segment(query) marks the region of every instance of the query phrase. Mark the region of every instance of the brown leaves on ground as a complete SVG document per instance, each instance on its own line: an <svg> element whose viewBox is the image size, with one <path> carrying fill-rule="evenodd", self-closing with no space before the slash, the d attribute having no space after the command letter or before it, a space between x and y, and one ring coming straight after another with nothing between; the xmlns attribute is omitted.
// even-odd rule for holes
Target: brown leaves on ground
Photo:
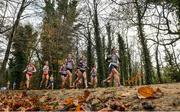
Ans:
<svg viewBox="0 0 180 112"><path fill-rule="evenodd" d="M74 98L70 97L64 100L64 104L65 108L61 110L65 110L68 111L71 107L71 111L85 111L85 109L83 109L83 103L87 103L86 102L90 94L90 91L89 90L85 90L83 95L82 96L78 95L77 97L73 99Z"/></svg>
<svg viewBox="0 0 180 112"><path fill-rule="evenodd" d="M28 110L29 110L29 109L34 107L33 103L37 102L36 101L36 99L34 98L28 97L26 92L24 91L21 93L13 94L9 92L1 94L1 99L0 97L1 102L0 109L1 111L6 110L12 111L13 110L19 111L20 110L25 110L23 111Z"/></svg>
<svg viewBox="0 0 180 112"><path fill-rule="evenodd" d="M149 110L160 111L162 110L167 111L180 110L180 82L175 84L171 84L153 85L149 86L125 87L121 89L117 88L100 88L84 90L82 89L71 89L62 91L60 90L40 90L20 91L8 91L0 92L0 111L57 111L97 111L101 112L108 111L145 111Z"/></svg>

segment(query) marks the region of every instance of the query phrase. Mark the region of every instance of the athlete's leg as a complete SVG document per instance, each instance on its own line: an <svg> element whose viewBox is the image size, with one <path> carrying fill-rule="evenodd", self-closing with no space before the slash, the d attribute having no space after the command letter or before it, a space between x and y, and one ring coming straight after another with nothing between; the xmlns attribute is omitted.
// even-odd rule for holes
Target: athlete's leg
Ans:
<svg viewBox="0 0 180 112"><path fill-rule="evenodd" d="M41 88L43 83L45 79L45 77L43 73L42 78L40 85L40 89Z"/></svg>
<svg viewBox="0 0 180 112"><path fill-rule="evenodd" d="M112 82L113 76L112 69L113 71L114 66L112 65L110 65L109 70L110 73L109 74L107 78L108 79L106 79L102 82L108 82L108 83Z"/></svg>
<svg viewBox="0 0 180 112"><path fill-rule="evenodd" d="M54 82L52 82L51 84L51 88L53 91L54 87Z"/></svg>
<svg viewBox="0 0 180 112"><path fill-rule="evenodd" d="M29 89L30 79L30 78L29 74L26 74L26 88Z"/></svg>
<svg viewBox="0 0 180 112"><path fill-rule="evenodd" d="M69 86L72 87L72 74L70 70L67 70L67 73L69 77Z"/></svg>
<svg viewBox="0 0 180 112"><path fill-rule="evenodd" d="M95 77L91 76L91 84L94 89L95 83Z"/></svg>
<svg viewBox="0 0 180 112"><path fill-rule="evenodd" d="M103 82L108 82L108 83L112 82L113 77L113 73L111 72L109 75Z"/></svg>
<svg viewBox="0 0 180 112"><path fill-rule="evenodd" d="M94 82L94 87L97 87L97 75L94 79L95 83Z"/></svg>
<svg viewBox="0 0 180 112"><path fill-rule="evenodd" d="M87 79L87 75L85 70L83 74L83 75L85 86L85 88L88 88Z"/></svg>
<svg viewBox="0 0 180 112"><path fill-rule="evenodd" d="M91 76L91 80L90 85L93 85L93 76Z"/></svg>
<svg viewBox="0 0 180 112"><path fill-rule="evenodd" d="M64 78L67 78L62 75L61 76L62 81L61 88L62 89L63 89L65 84L65 80L67 79Z"/></svg>
<svg viewBox="0 0 180 112"><path fill-rule="evenodd" d="M120 85L120 74L116 69L116 67L115 69L114 67L112 71L114 75L114 79L116 87L119 87Z"/></svg>
<svg viewBox="0 0 180 112"><path fill-rule="evenodd" d="M45 87L47 87L48 86L49 76L50 75L46 74L45 79Z"/></svg>
<svg viewBox="0 0 180 112"><path fill-rule="evenodd" d="M76 72L77 77L73 84L74 87L77 87L77 84L79 84L80 80L82 77L82 72L78 69Z"/></svg>

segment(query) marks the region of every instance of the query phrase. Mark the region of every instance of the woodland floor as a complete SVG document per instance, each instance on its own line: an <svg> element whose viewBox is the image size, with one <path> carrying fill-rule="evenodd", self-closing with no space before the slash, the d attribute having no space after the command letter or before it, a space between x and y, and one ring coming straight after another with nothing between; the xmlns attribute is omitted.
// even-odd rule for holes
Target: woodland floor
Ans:
<svg viewBox="0 0 180 112"><path fill-rule="evenodd" d="M30 90L26 91L20 90L12 91L14 90L5 91L1 91L0 94L0 110L30 110L28 111L36 110L34 111L42 110L46 110L69 111L77 111L81 110L88 111L110 111L115 110L119 111L123 110L130 111L138 111L145 110L150 111L148 110L161 111L180 111L180 83L174 83L172 84L162 84L152 85L150 86L154 89L159 88L162 92L163 94L164 95L158 98L144 99L139 99L137 95L138 88L142 87L140 86L132 86L134 87L125 86L120 88L116 88L110 87L106 88L86 89L88 90L82 89L72 89L61 91L63 90Z"/></svg>

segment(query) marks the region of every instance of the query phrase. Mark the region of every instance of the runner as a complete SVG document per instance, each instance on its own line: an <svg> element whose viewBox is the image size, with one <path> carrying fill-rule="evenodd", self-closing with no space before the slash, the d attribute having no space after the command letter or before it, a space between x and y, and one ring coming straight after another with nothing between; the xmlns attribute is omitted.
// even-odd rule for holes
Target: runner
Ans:
<svg viewBox="0 0 180 112"><path fill-rule="evenodd" d="M49 77L49 70L48 61L46 61L44 66L43 69L42 79L40 84L40 88L42 88L42 85L45 80L45 86L47 89Z"/></svg>
<svg viewBox="0 0 180 112"><path fill-rule="evenodd" d="M78 76L73 85L73 86L77 87L76 86L80 81L83 77L84 78L85 88L88 88L87 81L86 69L87 67L84 57L82 56L79 61L79 62L76 73L77 75Z"/></svg>
<svg viewBox="0 0 180 112"><path fill-rule="evenodd" d="M119 58L116 53L116 49L114 47L111 51L111 55L106 59L109 60L110 60L109 69L110 74L109 74L108 78L103 81L103 82L107 82L110 83L114 77L115 84L117 88L118 87L120 86L120 75L118 71L117 70L119 62Z"/></svg>
<svg viewBox="0 0 180 112"><path fill-rule="evenodd" d="M26 67L26 68L23 72L25 73L26 71L26 89L29 89L30 85L30 83L32 76L33 73L36 72L36 69L34 65L30 62Z"/></svg>
<svg viewBox="0 0 180 112"><path fill-rule="evenodd" d="M10 81L8 79L7 86L8 91L10 88Z"/></svg>
<svg viewBox="0 0 180 112"><path fill-rule="evenodd" d="M52 87L51 88L53 91L54 87L54 78L52 74L49 79L49 84L48 88Z"/></svg>
<svg viewBox="0 0 180 112"><path fill-rule="evenodd" d="M73 84L74 89L75 88L78 88L82 83L82 74L79 73L79 68L76 68L75 73L75 74L77 77Z"/></svg>
<svg viewBox="0 0 180 112"><path fill-rule="evenodd" d="M62 90L64 88L65 84L67 81L67 80L69 77L67 74L66 64L64 63L61 67L59 71L60 72L62 81L61 88Z"/></svg>
<svg viewBox="0 0 180 112"><path fill-rule="evenodd" d="M93 87L94 89L97 85L97 72L96 65L94 64L91 71L91 84Z"/></svg>
<svg viewBox="0 0 180 112"><path fill-rule="evenodd" d="M70 85L68 86L72 87L72 72L74 64L74 61L71 54L68 54L68 56L66 60L65 61L67 72L68 77L69 75L69 81Z"/></svg>

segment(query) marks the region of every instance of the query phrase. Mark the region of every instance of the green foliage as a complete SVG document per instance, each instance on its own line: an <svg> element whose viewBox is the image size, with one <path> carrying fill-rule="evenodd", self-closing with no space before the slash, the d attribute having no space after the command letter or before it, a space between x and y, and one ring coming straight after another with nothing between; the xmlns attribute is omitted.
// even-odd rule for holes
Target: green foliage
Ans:
<svg viewBox="0 0 180 112"><path fill-rule="evenodd" d="M32 48L36 40L36 36L31 25L26 25L24 26L18 26L13 42L13 49L12 53L13 57L14 58L10 59L9 65L9 69L11 77L11 83L13 83L15 81L17 84L17 88L21 87L20 86L20 83L24 77L22 76L24 76L22 72L24 69L28 61L28 59L30 55Z"/></svg>
<svg viewBox="0 0 180 112"><path fill-rule="evenodd" d="M163 75L165 76L163 77L165 82L179 82L180 80L180 72L176 66L171 66L168 65L164 68L163 72L165 73Z"/></svg>
<svg viewBox="0 0 180 112"><path fill-rule="evenodd" d="M170 52L166 47L167 46L163 46L165 47L165 62L167 62L166 68L165 66L163 73L164 71L164 77L166 82L175 82L173 81L179 82L180 80L180 76L179 65L178 65L174 62L177 62L174 60L176 60L173 54L173 53Z"/></svg>
<svg viewBox="0 0 180 112"><path fill-rule="evenodd" d="M76 9L77 5L77 1L75 0L71 0L73 1L69 2L66 0L59 0L61 1L57 1L57 8L55 8L55 2L47 1L45 4L44 10L45 12L45 16L43 20L43 29L41 35L41 44L42 50L43 60L48 60L50 63L50 68L52 68L54 70L58 70L58 66L54 66L54 65L58 65L60 60L63 60L67 55L69 53L72 51L74 45L73 42L72 34L74 30L73 31L73 26L76 18L77 16Z"/></svg>

